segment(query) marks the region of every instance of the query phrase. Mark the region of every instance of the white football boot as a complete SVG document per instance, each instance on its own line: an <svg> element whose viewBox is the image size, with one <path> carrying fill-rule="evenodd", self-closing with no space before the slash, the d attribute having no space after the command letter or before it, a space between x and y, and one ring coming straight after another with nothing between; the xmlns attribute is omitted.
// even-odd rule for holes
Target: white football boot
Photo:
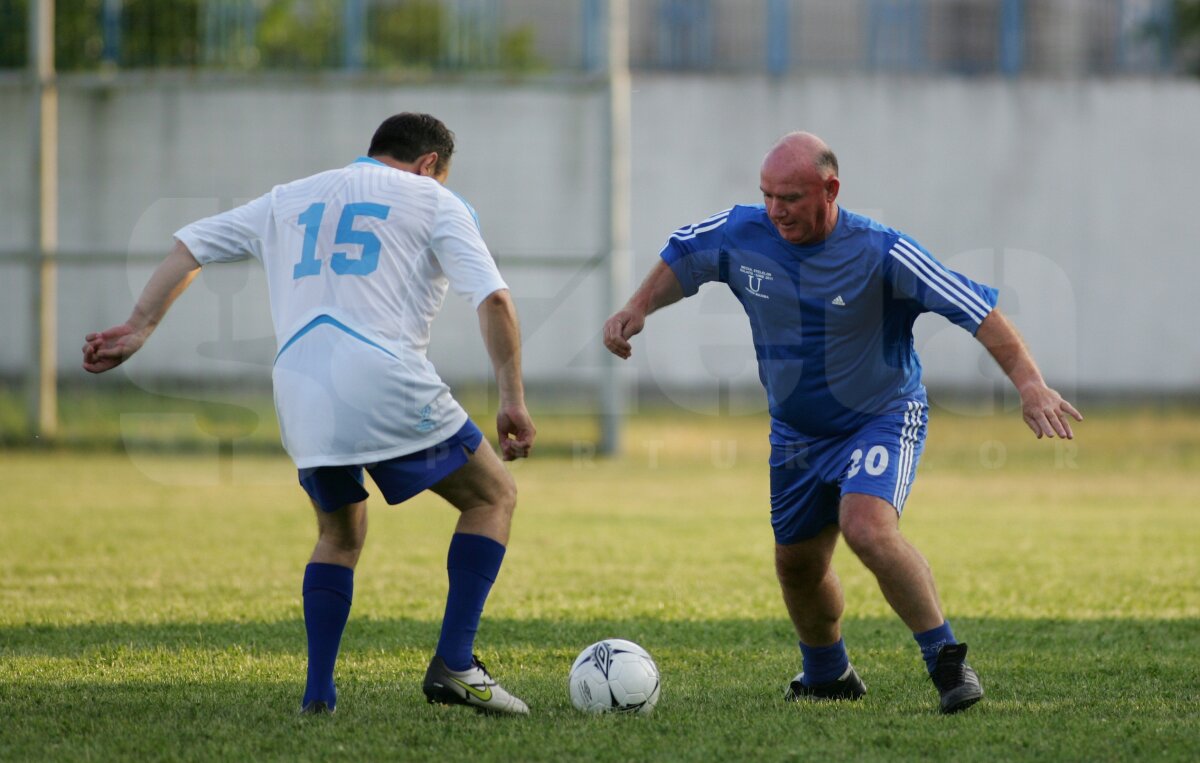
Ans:
<svg viewBox="0 0 1200 763"><path fill-rule="evenodd" d="M451 671L441 657L435 656L428 667L423 684L423 690L430 703L467 705L483 713L505 715L529 715L528 707L522 700L510 694L493 679L476 656L472 657L472 665L464 671Z"/></svg>

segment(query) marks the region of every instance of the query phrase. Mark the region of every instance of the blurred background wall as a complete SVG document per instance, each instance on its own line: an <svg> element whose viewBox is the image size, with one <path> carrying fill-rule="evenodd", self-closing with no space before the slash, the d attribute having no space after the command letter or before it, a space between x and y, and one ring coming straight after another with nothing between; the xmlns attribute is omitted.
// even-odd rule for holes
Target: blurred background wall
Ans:
<svg viewBox="0 0 1200 763"><path fill-rule="evenodd" d="M757 203L758 163L775 138L796 128L824 136L841 159L842 204L909 233L950 267L1001 288L1001 304L1026 336L1051 382L1065 391L1191 393L1200 381L1200 345L1186 316L1200 271L1194 178L1200 175L1200 88L1192 75L1186 4L1153 0L763 0L633 0L633 280L642 278L669 232L736 203ZM531 382L571 387L593 385L603 361L598 332L606 313L599 264L605 239L604 3L595 0L309 1L195 0L179 3L58 2L60 248L59 363L64 380L76 376L83 333L121 321L176 228L267 191L274 184L346 163L362 153L378 121L397 110L430 111L455 129L459 144L450 184L476 207L487 239L517 296L526 335L526 370ZM274 349L261 272L240 265L207 268L127 373L149 389L179 378L265 383ZM7 0L0 9L0 169L0 376L16 385L33 360L29 154L31 89L24 75L24 2ZM753 389L757 384L748 327L737 303L720 287L653 317L633 363L635 384L663 390ZM928 385L990 392L1000 377L969 336L934 316L917 323ZM451 295L430 354L447 379L470 382L489 376L473 314Z"/></svg>

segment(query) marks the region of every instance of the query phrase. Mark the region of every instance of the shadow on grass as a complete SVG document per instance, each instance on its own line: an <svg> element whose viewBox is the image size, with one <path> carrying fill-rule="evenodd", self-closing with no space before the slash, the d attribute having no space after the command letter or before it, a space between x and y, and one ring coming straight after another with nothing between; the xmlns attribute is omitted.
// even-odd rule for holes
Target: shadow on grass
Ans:
<svg viewBox="0 0 1200 763"><path fill-rule="evenodd" d="M0 723L0 760L462 760L486 761L775 760L985 761L1006 760L1195 760L1199 620L1097 620L1075 621L960 618L955 628L968 643L989 695L975 710L949 719L936 713L936 698L905 628L893 618L849 619L843 628L856 666L871 688L861 703L792 704L782 701L782 687L800 662L785 620L524 620L484 618L479 649L505 683L519 690L537 712L528 719L486 719L459 708L429 708L420 691L421 675L437 637L437 623L416 620L351 618L338 668L339 708L336 717L299 719L295 714L304 683L304 631L302 621L0 626L0 705L11 710ZM664 698L652 719L586 717L573 710L566 695L565 672L579 648L609 635L630 638L650 648L664 673Z"/></svg>
<svg viewBox="0 0 1200 763"><path fill-rule="evenodd" d="M627 638L660 649L694 651L793 650L795 639L789 623L781 619L747 619L664 621L646 618L589 620L498 619L485 616L479 634L480 648L492 652L570 651L607 637ZM223 650L235 648L264 653L295 653L304 649L304 625L300 619L267 622L241 621L195 623L95 623L60 625L33 624L0 626L0 658L45 657L78 657L104 650ZM972 644L981 659L989 655L1034 654L1056 650L1074 653L1116 653L1126 649L1167 655L1185 651L1200 655L1200 619L1106 619L1084 620L959 618L952 621L959 638ZM352 613L343 642L343 654L431 648L438 638L439 623L403 618L355 618ZM846 618L842 628L850 650L893 651L916 650L906 629L896 618Z"/></svg>

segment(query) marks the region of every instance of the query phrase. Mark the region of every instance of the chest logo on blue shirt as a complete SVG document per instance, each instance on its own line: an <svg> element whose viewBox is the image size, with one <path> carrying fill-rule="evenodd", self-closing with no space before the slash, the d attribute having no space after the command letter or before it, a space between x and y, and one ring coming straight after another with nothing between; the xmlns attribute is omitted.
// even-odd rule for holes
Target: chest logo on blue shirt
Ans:
<svg viewBox="0 0 1200 763"><path fill-rule="evenodd" d="M745 274L748 280L747 288L750 294L763 299L769 299L769 296L761 293L762 285L764 281L773 281L773 274L766 271L744 265L739 267L739 272Z"/></svg>

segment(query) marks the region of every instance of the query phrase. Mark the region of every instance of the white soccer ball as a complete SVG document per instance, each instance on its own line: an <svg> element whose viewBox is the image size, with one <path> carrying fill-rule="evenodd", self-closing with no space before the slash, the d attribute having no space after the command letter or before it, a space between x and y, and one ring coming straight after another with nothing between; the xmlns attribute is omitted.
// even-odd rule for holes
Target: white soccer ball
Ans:
<svg viewBox="0 0 1200 763"><path fill-rule="evenodd" d="M569 688L572 704L585 713L599 713L614 712L648 714L652 712L660 697L660 674L656 664L647 651L635 643L620 639L608 639L591 645L583 650L573 664L569 676Z"/></svg>

